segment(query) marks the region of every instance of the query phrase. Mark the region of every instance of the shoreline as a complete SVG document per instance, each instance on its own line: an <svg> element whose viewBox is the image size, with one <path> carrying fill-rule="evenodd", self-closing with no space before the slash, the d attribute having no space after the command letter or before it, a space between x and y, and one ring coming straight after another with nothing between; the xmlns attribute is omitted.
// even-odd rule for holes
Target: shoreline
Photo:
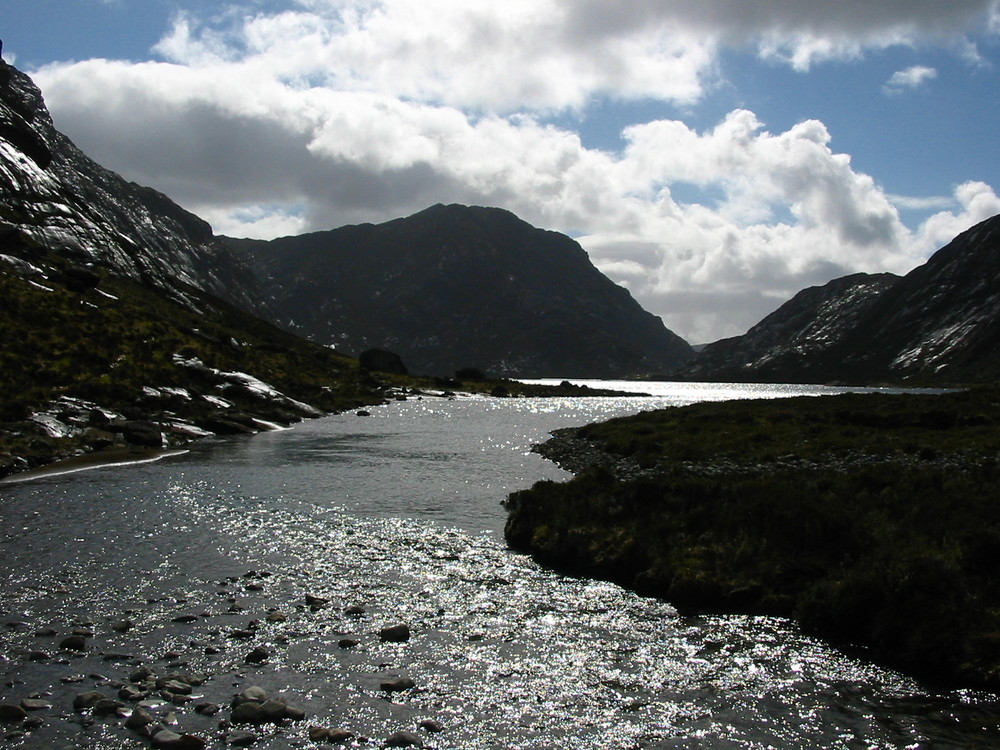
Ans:
<svg viewBox="0 0 1000 750"><path fill-rule="evenodd" d="M190 449L182 448L173 448L155 449L132 446L117 446L57 460L51 463L0 478L0 485L13 484L51 477L110 467L144 464L188 453Z"/></svg>

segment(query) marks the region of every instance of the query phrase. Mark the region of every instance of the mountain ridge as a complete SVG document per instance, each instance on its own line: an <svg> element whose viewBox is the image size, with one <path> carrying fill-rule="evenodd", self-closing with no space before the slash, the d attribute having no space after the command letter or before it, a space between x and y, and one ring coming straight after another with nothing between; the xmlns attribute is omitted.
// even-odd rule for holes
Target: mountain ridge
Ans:
<svg viewBox="0 0 1000 750"><path fill-rule="evenodd" d="M692 355L690 347L635 301L626 289L615 284L593 267L583 247L565 235L531 226L510 212L499 208L437 204L413 215L378 224L363 224L273 240L228 240L256 272L260 285L270 290L268 304L280 324L309 338L354 352L373 347L395 350L413 371L444 375L462 367L476 367L500 376L610 377L675 367Z"/></svg>

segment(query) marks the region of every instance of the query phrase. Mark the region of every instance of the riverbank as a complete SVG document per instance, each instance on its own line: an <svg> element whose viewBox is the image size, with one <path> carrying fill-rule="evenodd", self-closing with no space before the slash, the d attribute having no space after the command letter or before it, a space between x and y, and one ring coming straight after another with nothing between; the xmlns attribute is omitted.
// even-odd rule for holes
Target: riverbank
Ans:
<svg viewBox="0 0 1000 750"><path fill-rule="evenodd" d="M567 483L543 482L508 498L507 543L560 570L610 579L690 611L762 613L795 617L808 630L843 645L861 647L872 657L921 677L953 685L1000 688L1000 588L994 574L1000 558L1000 442L997 391L983 390L932 396L841 395L831 397L697 405L645 414L562 432L538 450L578 475Z"/></svg>

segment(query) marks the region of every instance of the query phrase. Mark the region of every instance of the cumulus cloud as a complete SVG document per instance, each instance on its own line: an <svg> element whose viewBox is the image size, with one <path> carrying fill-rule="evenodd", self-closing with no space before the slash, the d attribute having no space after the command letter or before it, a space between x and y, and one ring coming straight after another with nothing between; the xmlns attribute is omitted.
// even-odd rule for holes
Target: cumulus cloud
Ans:
<svg viewBox="0 0 1000 750"><path fill-rule="evenodd" d="M935 38L956 39L997 2L821 3L775 0L746 3L710 0L623 4L609 0L511 0L504 4L442 0L300 0L281 12L265 13L229 8L212 17L180 15L156 49L165 61L137 63L102 60L53 65L34 72L60 128L104 165L165 192L227 234L266 237L398 217L440 201L503 206L539 226L574 233L600 267L679 333L695 343L742 332L800 289L854 271L907 271L960 230L1000 209L991 187L982 183L963 184L943 209L913 233L898 218L905 199L890 196L833 147L825 124L810 119L771 133L752 111L739 108L705 131L671 118L638 123L623 130L624 148L616 154L586 147L576 133L545 122L549 113L583 107L596 97L645 98L691 105L714 83L719 49L738 46L804 70L822 60ZM684 184L704 197L679 201L673 192Z"/></svg>
<svg viewBox="0 0 1000 750"><path fill-rule="evenodd" d="M930 67L917 65L894 73L882 88L887 93L897 93L918 88L927 82L937 77L937 70Z"/></svg>

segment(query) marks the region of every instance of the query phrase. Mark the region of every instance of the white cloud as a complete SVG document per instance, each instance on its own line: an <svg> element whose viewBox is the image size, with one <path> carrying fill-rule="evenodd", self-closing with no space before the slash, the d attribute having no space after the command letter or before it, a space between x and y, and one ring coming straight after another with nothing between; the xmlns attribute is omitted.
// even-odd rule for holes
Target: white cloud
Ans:
<svg viewBox="0 0 1000 750"><path fill-rule="evenodd" d="M575 233L596 263L676 331L696 343L742 332L800 289L852 271L908 271L945 240L1000 207L990 186L972 182L957 189L953 211L941 211L913 233L898 218L905 199L887 196L868 175L855 171L848 156L834 151L826 125L813 119L773 134L748 110L735 110L706 132L676 120L656 120L627 127L621 154L587 149L576 133L541 123L540 116L606 96L694 103L713 82L718 49L737 45L804 70L818 61L931 38L956 39L997 2L821 3L775 0L748 3L708 0L624 4L607 0L511 0L504 4L442 0L303 0L284 13L247 15L229 9L213 20L181 15L157 49L169 62L135 64L102 60L50 66L35 73L58 125L100 163L168 194L227 234L265 237L401 216L440 201L503 206L539 226ZM670 189L680 183L696 185L712 200L680 202Z"/></svg>
<svg viewBox="0 0 1000 750"><path fill-rule="evenodd" d="M927 82L937 77L937 70L930 67L917 65L895 72L886 83L883 89L886 93L898 93L905 90L917 89Z"/></svg>

